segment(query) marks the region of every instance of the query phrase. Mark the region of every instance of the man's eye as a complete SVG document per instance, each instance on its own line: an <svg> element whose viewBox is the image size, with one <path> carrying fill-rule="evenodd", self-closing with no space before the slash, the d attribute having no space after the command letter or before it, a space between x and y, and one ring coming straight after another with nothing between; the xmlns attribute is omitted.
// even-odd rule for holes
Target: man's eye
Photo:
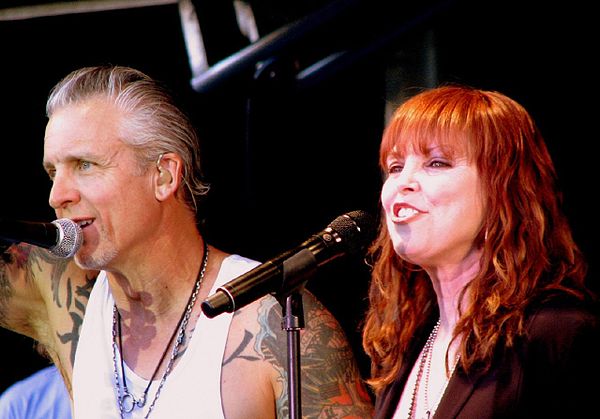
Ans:
<svg viewBox="0 0 600 419"><path fill-rule="evenodd" d="M92 163L88 161L83 161L83 160L78 162L78 169L81 170L88 170L92 167Z"/></svg>

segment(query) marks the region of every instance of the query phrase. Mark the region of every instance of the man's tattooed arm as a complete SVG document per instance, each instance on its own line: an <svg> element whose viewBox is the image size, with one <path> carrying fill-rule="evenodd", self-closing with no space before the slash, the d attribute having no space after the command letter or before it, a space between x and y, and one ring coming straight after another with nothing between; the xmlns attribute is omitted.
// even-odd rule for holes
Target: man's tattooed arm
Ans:
<svg viewBox="0 0 600 419"><path fill-rule="evenodd" d="M11 293L11 289L10 284L8 277L7 266L12 260L12 255L8 251L9 244L0 242L0 326L6 325L4 320L6 316L6 306L10 297Z"/></svg>
<svg viewBox="0 0 600 419"><path fill-rule="evenodd" d="M58 258L40 248L23 244L13 246L2 254L0 265L0 325L33 338L43 345L56 363L60 352L64 361L73 364L74 356L84 312L97 272L93 271L84 271L75 266L72 260Z"/></svg>
<svg viewBox="0 0 600 419"><path fill-rule="evenodd" d="M24 323L27 316L25 316L27 304L31 305L27 297L30 296L29 300L35 299L36 295L35 290L31 283L32 276L29 261L31 250L30 246L13 245L7 248L3 246L2 256L0 260L0 326L4 327L17 332L27 334L27 330Z"/></svg>
<svg viewBox="0 0 600 419"><path fill-rule="evenodd" d="M371 418L373 413L372 401L363 381L352 349L341 327L328 310L310 293L305 293L303 299L305 324L300 333L300 365L301 403L302 417L311 418ZM282 330L282 309L274 298L261 299L257 320L259 326L256 333L246 330L238 346L224 362L224 366L234 359L242 357L247 361L267 361L277 372L277 380L284 390L277 397L274 408L278 418L289 418L288 375L287 367L288 357L286 332Z"/></svg>

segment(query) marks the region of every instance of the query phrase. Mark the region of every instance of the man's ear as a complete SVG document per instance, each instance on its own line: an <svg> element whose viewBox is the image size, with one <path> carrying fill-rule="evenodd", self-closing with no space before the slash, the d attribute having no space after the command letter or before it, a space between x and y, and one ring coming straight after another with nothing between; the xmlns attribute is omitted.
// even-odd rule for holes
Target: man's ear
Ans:
<svg viewBox="0 0 600 419"><path fill-rule="evenodd" d="M181 182L182 172L182 161L180 157L174 153L164 153L159 155L156 162L156 170L153 178L154 182L156 198L160 201L164 200L170 195L174 195L176 192Z"/></svg>

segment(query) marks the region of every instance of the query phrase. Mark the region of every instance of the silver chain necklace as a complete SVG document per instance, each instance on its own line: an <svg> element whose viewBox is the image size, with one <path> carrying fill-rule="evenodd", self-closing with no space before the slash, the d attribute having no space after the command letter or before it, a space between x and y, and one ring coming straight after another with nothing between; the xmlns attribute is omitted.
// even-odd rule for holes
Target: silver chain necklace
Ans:
<svg viewBox="0 0 600 419"><path fill-rule="evenodd" d="M208 246L204 242L204 251L202 264L195 283L185 309L161 357L145 390L140 398L136 399L127 387L125 375L123 356L121 341L121 317L115 304L113 307L113 328L112 333L113 345L113 362L116 391L118 406L121 419L125 415L123 414L132 412L135 407L142 408L145 406L149 389L159 368L162 363L167 352L167 350L177 331L177 337L173 346L170 359L162 376L151 404L144 418L147 419L152 411L159 396L166 379L170 372L179 352L179 348L185 337L185 330L189 321L194 306L204 277L207 265L209 251ZM117 348L119 351L121 364L122 388L117 365Z"/></svg>
<svg viewBox="0 0 600 419"><path fill-rule="evenodd" d="M428 391L429 393L429 380L433 355L433 345L437 337L440 325L440 319L438 319L424 346L419 363L419 367L415 383L411 397L410 407L409 408L408 419L412 419L416 412L416 407L417 397L421 381L426 369L425 379L424 402L426 414L426 418L429 419L434 415L450 380L458 363L459 357L457 356L454 364L441 390L440 391L435 404L429 409Z"/></svg>

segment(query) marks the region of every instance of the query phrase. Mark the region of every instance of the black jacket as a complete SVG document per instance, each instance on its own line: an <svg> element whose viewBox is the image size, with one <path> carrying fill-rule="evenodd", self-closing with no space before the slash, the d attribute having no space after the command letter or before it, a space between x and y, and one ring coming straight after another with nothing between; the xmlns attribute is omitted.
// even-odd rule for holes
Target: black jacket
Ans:
<svg viewBox="0 0 600 419"><path fill-rule="evenodd" d="M485 419L490 418L551 418L600 417L600 336L598 310L594 307L585 307L578 303L562 301L556 301L538 306L528 318L528 335L496 360L492 369L487 374L474 374L467 376L458 367L451 379L436 411L435 418ZM382 391L376 399L375 419L392 418L408 376L430 331L423 331L410 352L408 361L401 370L396 381Z"/></svg>

